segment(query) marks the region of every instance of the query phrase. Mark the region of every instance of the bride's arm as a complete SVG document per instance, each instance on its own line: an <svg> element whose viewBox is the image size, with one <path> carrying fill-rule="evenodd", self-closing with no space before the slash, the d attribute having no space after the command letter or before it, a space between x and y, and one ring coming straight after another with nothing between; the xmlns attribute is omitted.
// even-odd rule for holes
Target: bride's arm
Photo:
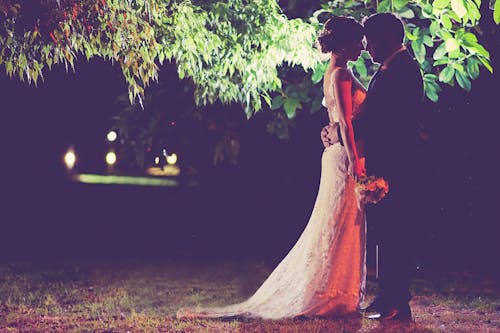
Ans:
<svg viewBox="0 0 500 333"><path fill-rule="evenodd" d="M337 101L337 106L339 117L339 123L341 136L348 156L349 164L349 173L356 177L362 176L364 172L359 160L356 144L354 136L354 132L351 119L352 119L352 76L347 71L340 69L342 70L337 70L333 78L333 88L335 100Z"/></svg>

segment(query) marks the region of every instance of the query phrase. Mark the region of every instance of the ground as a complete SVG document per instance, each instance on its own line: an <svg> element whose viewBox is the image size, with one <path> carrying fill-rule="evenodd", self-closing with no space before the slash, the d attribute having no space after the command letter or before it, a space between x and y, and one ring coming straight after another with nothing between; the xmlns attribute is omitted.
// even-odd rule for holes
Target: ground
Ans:
<svg viewBox="0 0 500 333"><path fill-rule="evenodd" d="M468 273L440 273L422 272L416 274L412 286L413 298L411 302L415 323L408 326L398 325L383 325L359 316L343 318L319 318L296 320L262 321L176 320L175 313L178 308L186 306L227 304L240 301L251 295L273 268L275 263L253 260L242 260L234 259L222 261L180 260L164 260L146 261L141 259L107 261L80 261L71 263L58 261L13 261L0 263L0 332L193 332L296 332L300 333L355 332L412 332L416 333L439 332L500 332L500 300L497 282L493 275ZM367 287L367 301L373 299L377 286L370 277Z"/></svg>

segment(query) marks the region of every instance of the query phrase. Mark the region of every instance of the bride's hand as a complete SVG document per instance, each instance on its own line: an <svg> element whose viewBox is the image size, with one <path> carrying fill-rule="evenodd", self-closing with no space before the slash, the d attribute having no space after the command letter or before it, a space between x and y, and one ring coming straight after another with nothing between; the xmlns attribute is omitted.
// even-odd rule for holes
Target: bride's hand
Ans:
<svg viewBox="0 0 500 333"><path fill-rule="evenodd" d="M349 163L348 170L348 174L353 176L354 179L357 180L366 175L366 170L363 163L358 159L356 159L353 163Z"/></svg>

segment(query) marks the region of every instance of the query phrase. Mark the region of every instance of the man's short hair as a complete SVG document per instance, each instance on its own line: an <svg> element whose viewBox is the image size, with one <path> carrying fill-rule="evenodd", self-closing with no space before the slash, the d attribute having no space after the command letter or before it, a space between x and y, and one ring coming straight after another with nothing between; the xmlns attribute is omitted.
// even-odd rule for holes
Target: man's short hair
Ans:
<svg viewBox="0 0 500 333"><path fill-rule="evenodd" d="M402 43L404 39L405 34L403 21L393 13L377 13L368 17L363 20L364 30L365 28L365 34L367 38L376 42L395 43Z"/></svg>

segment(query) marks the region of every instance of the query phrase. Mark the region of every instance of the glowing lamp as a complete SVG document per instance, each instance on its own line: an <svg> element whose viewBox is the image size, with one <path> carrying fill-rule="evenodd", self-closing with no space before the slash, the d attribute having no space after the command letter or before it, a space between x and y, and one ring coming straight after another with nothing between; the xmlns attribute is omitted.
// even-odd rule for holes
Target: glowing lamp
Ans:
<svg viewBox="0 0 500 333"><path fill-rule="evenodd" d="M160 162L160 157L156 156L154 162L155 164L159 164Z"/></svg>
<svg viewBox="0 0 500 333"><path fill-rule="evenodd" d="M70 148L66 153L64 156L64 162L68 170L72 170L74 167L76 163L76 155L72 148Z"/></svg>
<svg viewBox="0 0 500 333"><path fill-rule="evenodd" d="M173 165L176 164L176 163L178 159L177 155L174 153L171 155L166 156L166 160L169 165Z"/></svg>
<svg viewBox="0 0 500 333"><path fill-rule="evenodd" d="M108 165L108 166L112 166L116 163L117 157L115 153L116 152L111 151L107 153L105 158Z"/></svg>
<svg viewBox="0 0 500 333"><path fill-rule="evenodd" d="M114 131L109 131L107 135L107 140L111 142L114 142L117 138L117 133Z"/></svg>

